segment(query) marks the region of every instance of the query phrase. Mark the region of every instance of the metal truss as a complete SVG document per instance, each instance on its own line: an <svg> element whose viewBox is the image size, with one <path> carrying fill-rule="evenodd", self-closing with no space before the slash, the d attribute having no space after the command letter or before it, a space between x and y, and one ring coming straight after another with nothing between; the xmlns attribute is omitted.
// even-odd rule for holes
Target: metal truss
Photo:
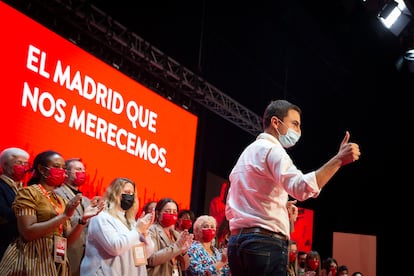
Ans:
<svg viewBox="0 0 414 276"><path fill-rule="evenodd" d="M95 6L80 0L43 0L27 1L7 0L11 4L32 18L63 37L68 39L90 53L115 67L122 72L163 96L188 109L192 107L192 103L195 102L213 112L254 136L261 132L261 118L253 112L222 92L202 78L198 76L131 31Z"/></svg>

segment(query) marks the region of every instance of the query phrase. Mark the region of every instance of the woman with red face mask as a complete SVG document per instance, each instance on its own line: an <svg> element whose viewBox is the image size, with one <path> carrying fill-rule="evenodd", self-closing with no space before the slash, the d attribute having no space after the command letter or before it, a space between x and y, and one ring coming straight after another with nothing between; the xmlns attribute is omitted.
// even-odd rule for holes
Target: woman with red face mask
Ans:
<svg viewBox="0 0 414 276"><path fill-rule="evenodd" d="M181 233L183 230L187 230L190 232L191 232L192 226L195 219L195 215L194 215L193 211L192 211L188 209L184 209L178 212L178 219L175 225L175 230L176 230Z"/></svg>
<svg viewBox="0 0 414 276"><path fill-rule="evenodd" d="M216 220L213 216L203 215L197 218L194 224L194 236L195 240L188 250L188 254L190 257L190 265L188 270L191 275L223 275L221 276L230 275L229 270L226 249L222 253L213 245L212 241L216 235Z"/></svg>
<svg viewBox="0 0 414 276"><path fill-rule="evenodd" d="M71 274L67 257L67 249L80 235L83 225L79 224L72 229L69 220L80 202L80 194L67 202L53 191L64 182L66 175L64 158L56 151L44 151L36 156L33 163L33 174L27 186L18 191L12 207L16 216L19 236L7 249L0 264L0 275L48 275L67 276ZM100 212L103 207L103 203L93 208L88 206L82 217L82 221L86 221Z"/></svg>
<svg viewBox="0 0 414 276"><path fill-rule="evenodd" d="M309 251L307 254L305 268L305 276L319 276L321 273L321 261L319 253L316 251Z"/></svg>
<svg viewBox="0 0 414 276"><path fill-rule="evenodd" d="M322 261L321 270L321 276L336 276L337 274L338 262L332 257L328 257Z"/></svg>
<svg viewBox="0 0 414 276"><path fill-rule="evenodd" d="M156 222L150 226L149 233L154 243L154 252L148 259L147 271L149 276L156 276L160 275L167 276L183 276L183 272L189 267L189 258L187 251L193 240L193 234L190 234L187 229L180 233L174 229L178 218L178 205L175 200L168 198L163 198L157 202L155 209Z"/></svg>

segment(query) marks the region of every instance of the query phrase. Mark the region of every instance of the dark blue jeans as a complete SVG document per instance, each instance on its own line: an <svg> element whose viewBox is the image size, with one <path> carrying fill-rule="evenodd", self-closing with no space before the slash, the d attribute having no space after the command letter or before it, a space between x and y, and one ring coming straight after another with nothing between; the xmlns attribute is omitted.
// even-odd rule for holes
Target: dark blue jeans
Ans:
<svg viewBox="0 0 414 276"><path fill-rule="evenodd" d="M288 252L288 241L283 240L260 234L254 233L232 235L229 240L228 247L228 260L232 276L287 276Z"/></svg>

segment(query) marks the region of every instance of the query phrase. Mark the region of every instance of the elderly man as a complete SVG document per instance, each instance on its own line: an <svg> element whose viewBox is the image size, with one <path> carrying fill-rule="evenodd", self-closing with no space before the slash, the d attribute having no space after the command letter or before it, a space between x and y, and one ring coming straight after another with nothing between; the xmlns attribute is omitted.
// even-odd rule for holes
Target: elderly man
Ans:
<svg viewBox="0 0 414 276"><path fill-rule="evenodd" d="M12 204L15 198L18 189L23 186L26 173L29 169L28 162L30 156L29 153L22 149L14 147L11 147L3 150L0 154L0 166L2 173L0 176L0 237L1 235L0 244L0 259L2 258L5 251L10 243L18 236L18 232L16 218L13 210L12 209Z"/></svg>

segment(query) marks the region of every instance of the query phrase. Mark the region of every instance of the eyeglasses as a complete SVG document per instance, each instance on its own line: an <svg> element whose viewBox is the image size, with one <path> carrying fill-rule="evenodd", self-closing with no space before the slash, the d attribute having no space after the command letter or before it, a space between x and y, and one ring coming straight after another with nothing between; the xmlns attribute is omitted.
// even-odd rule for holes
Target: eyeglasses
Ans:
<svg viewBox="0 0 414 276"><path fill-rule="evenodd" d="M29 165L29 162L20 160L15 160L14 163L14 165L21 165L29 167L30 163Z"/></svg>

